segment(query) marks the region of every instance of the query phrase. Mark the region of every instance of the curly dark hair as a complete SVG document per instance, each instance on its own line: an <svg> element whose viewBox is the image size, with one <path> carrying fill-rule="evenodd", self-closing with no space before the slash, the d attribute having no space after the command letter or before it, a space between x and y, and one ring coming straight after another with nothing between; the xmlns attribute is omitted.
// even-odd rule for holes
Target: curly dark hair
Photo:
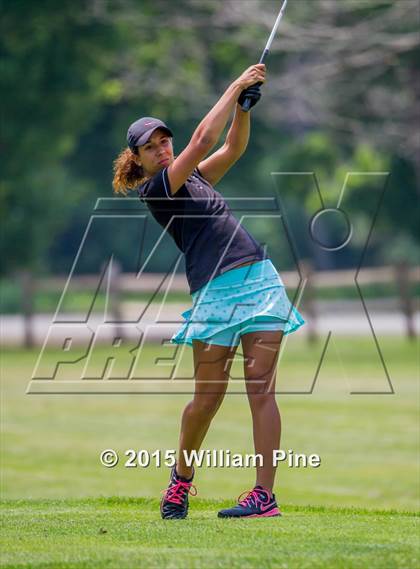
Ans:
<svg viewBox="0 0 420 569"><path fill-rule="evenodd" d="M144 173L143 168L136 163L133 152L128 146L118 155L113 164L114 177L112 182L114 193L127 195L127 190L132 190L146 181L147 179Z"/></svg>

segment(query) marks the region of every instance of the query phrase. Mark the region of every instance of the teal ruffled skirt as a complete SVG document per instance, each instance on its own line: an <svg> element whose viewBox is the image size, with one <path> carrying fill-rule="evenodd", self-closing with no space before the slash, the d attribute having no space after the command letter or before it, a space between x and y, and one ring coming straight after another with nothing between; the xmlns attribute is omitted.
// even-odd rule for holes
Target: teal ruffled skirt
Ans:
<svg viewBox="0 0 420 569"><path fill-rule="evenodd" d="M282 279L269 258L252 264L232 269L214 278L192 294L193 307L182 313L185 322L171 339L171 343L192 345L194 339L207 343L228 346L238 346L242 334L256 331L269 330L273 331L282 330L284 335L294 332L306 322L297 309L290 303Z"/></svg>

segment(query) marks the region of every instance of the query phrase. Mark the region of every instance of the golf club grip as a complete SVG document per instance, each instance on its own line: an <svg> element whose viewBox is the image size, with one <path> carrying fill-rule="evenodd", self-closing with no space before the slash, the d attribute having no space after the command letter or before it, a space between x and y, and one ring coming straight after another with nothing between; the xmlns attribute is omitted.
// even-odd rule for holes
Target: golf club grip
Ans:
<svg viewBox="0 0 420 569"><path fill-rule="evenodd" d="M244 102L241 107L244 112L248 112L250 108L251 100L250 98L246 98Z"/></svg>
<svg viewBox="0 0 420 569"><path fill-rule="evenodd" d="M251 98L247 97L246 97L241 107L244 112L248 112L250 108L251 100ZM257 85L258 87L262 85L264 83L260 82L258 82L251 86Z"/></svg>
<svg viewBox="0 0 420 569"><path fill-rule="evenodd" d="M246 98L241 108L244 112L248 112L250 108L251 100L248 98ZM266 58L269 52L269 50L268 49L264 49L259 61L259 64L264 63L264 61ZM263 84L259 82L258 85L259 85Z"/></svg>

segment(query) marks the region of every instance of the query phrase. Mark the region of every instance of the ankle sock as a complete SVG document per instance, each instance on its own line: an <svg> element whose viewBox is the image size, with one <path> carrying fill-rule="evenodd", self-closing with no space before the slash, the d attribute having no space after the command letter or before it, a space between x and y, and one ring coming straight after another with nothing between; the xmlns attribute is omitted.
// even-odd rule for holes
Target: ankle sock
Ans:
<svg viewBox="0 0 420 569"><path fill-rule="evenodd" d="M263 491L268 493L270 498L271 499L275 499L274 493L267 488L266 488L261 485L256 485L254 488L254 489L259 490L263 490Z"/></svg>
<svg viewBox="0 0 420 569"><path fill-rule="evenodd" d="M193 478L194 478L194 467L192 474L190 478L183 477L178 475L176 468L176 465L174 468L174 475L176 478L176 479L180 481L189 483L192 482Z"/></svg>

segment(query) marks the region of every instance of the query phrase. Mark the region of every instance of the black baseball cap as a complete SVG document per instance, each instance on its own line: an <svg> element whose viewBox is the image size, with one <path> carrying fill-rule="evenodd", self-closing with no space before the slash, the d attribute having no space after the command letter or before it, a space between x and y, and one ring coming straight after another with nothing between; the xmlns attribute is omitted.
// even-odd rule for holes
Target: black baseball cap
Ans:
<svg viewBox="0 0 420 569"><path fill-rule="evenodd" d="M147 143L147 142L153 133L157 128L162 128L167 132L169 136L174 137L172 132L163 121L153 117L143 117L130 125L127 132L127 142L130 149L134 151L137 146L141 146Z"/></svg>

